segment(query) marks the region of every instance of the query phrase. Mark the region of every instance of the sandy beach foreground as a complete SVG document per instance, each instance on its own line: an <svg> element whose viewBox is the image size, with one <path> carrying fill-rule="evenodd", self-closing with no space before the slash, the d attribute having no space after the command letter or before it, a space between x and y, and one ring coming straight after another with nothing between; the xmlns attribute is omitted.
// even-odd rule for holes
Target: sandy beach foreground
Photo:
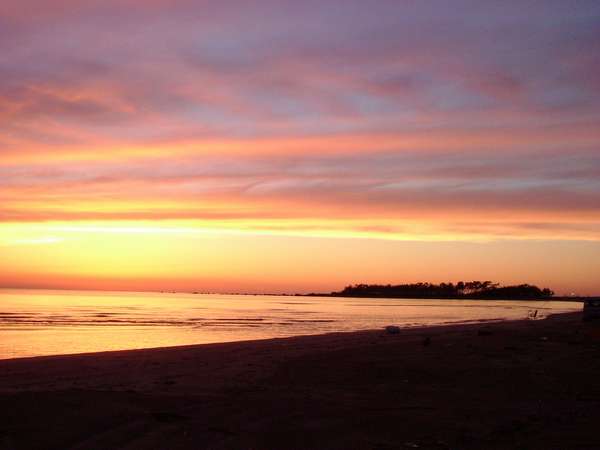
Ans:
<svg viewBox="0 0 600 450"><path fill-rule="evenodd" d="M0 449L185 449L200 448L223 449L350 449L430 448L435 449L494 449L507 448L552 449L600 448L598 425L600 414L600 331L592 325L581 323L581 314L563 314L545 320L408 329L396 335L375 331L208 345L0 361Z"/></svg>

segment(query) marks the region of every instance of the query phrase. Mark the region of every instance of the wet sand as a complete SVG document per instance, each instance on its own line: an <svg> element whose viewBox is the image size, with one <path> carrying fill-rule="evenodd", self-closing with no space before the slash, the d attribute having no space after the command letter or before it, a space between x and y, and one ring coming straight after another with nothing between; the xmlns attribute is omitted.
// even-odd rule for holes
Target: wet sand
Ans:
<svg viewBox="0 0 600 450"><path fill-rule="evenodd" d="M600 327L582 323L580 313L559 315L545 320L408 329L394 335L379 331L334 334L270 340L0 361L0 449L287 449L412 449L502 449L506 448L553 449L600 448Z"/></svg>

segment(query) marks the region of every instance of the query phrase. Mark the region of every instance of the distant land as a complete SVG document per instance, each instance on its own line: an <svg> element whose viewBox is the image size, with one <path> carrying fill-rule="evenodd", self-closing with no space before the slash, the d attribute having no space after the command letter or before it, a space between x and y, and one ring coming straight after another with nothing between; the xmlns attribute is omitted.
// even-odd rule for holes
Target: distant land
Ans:
<svg viewBox="0 0 600 450"><path fill-rule="evenodd" d="M425 282L393 285L367 284L358 284L347 286L341 291L324 294L307 294L311 296L352 297L371 298L402 298L435 299L471 299L494 300L538 300L553 299L554 292L547 288L540 288L534 285L526 284L503 286L491 281L474 281L466 282L460 281L456 283L449 282L437 284Z"/></svg>
<svg viewBox="0 0 600 450"><path fill-rule="evenodd" d="M457 299L480 300L549 300L558 301L581 302L591 299L600 299L600 296L576 295L556 295L550 288L541 288L535 285L525 284L502 286L498 283L490 281L472 281L466 282L460 281L455 283L451 282L438 284L426 282L393 285L389 284L357 284L346 286L343 290L325 293L321 292L302 293L248 292L227 292L193 291L192 294L216 295L267 296L324 297L388 298L403 299ZM162 293L178 293L178 291L158 291Z"/></svg>

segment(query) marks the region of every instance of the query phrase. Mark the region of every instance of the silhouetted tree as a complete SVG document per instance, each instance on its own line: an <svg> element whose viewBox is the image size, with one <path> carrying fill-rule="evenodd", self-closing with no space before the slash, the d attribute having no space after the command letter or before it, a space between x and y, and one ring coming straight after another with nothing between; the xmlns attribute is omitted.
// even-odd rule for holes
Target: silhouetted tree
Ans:
<svg viewBox="0 0 600 450"><path fill-rule="evenodd" d="M451 283L442 283L438 284L418 282L420 283L393 285L359 284L347 286L340 292L332 292L332 296L367 297L414 298L470 298L493 299L541 299L553 297L554 292L547 288L541 289L536 286L525 284L513 286L501 286L488 280L483 282L477 281Z"/></svg>

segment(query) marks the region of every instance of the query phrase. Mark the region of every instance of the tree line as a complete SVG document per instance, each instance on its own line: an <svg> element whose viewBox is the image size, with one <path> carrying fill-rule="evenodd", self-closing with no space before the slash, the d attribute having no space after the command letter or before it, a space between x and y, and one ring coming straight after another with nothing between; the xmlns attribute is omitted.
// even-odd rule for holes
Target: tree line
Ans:
<svg viewBox="0 0 600 450"><path fill-rule="evenodd" d="M522 299L533 300L550 298L554 295L553 291L547 288L542 289L534 285L526 284L503 286L491 281L472 281L466 282L460 281L456 283L451 282L438 284L430 283L418 283L393 285L365 284L358 284L347 286L342 291L330 293L331 296L354 297L419 298L470 299Z"/></svg>

